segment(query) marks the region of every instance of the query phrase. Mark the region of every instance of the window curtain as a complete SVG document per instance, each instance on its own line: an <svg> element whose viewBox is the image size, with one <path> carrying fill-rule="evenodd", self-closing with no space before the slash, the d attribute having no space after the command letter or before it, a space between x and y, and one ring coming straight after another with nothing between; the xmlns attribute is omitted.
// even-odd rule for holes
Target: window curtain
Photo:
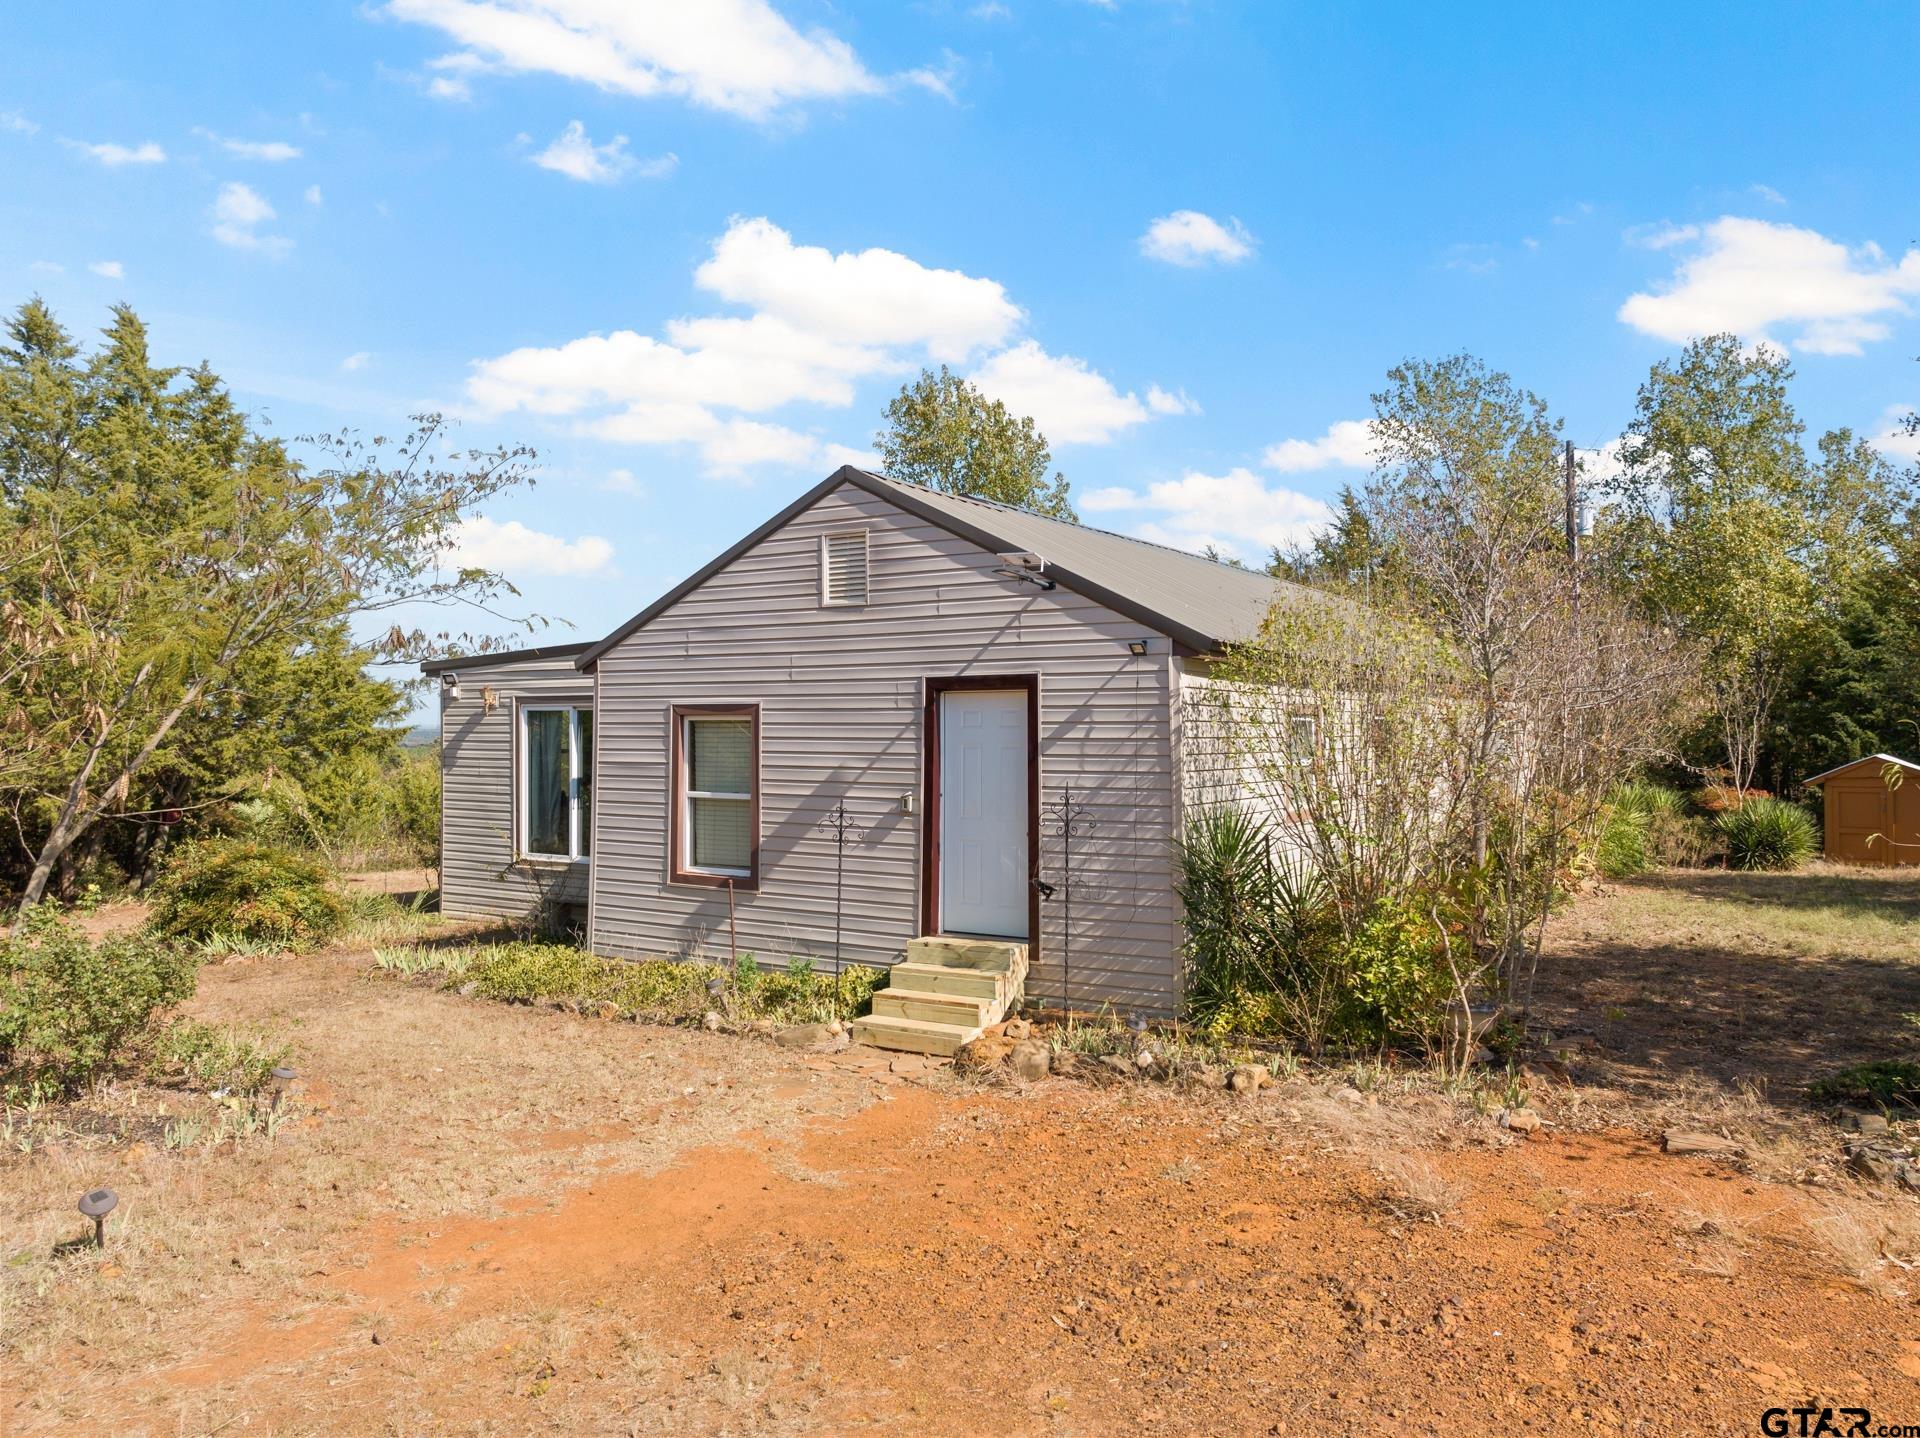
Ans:
<svg viewBox="0 0 1920 1438"><path fill-rule="evenodd" d="M527 851L532 854L565 857L569 854L570 715L565 711L527 711L525 765L527 793L526 839Z"/></svg>

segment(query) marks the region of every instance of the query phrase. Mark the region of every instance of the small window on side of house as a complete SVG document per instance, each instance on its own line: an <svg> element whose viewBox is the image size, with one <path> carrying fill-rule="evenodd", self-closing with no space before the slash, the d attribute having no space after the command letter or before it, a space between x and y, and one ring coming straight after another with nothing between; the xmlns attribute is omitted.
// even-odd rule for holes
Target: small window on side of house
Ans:
<svg viewBox="0 0 1920 1438"><path fill-rule="evenodd" d="M856 607L868 603L870 582L868 532L862 530L823 535L821 542L820 565L821 602L824 607Z"/></svg>
<svg viewBox="0 0 1920 1438"><path fill-rule="evenodd" d="M590 855L593 734L593 710L583 705L522 705L519 711L518 851L521 857L569 861L585 860Z"/></svg>
<svg viewBox="0 0 1920 1438"><path fill-rule="evenodd" d="M1318 745L1316 719L1307 715L1293 715L1288 717L1288 740L1291 753L1294 759L1301 761L1311 760L1316 753Z"/></svg>

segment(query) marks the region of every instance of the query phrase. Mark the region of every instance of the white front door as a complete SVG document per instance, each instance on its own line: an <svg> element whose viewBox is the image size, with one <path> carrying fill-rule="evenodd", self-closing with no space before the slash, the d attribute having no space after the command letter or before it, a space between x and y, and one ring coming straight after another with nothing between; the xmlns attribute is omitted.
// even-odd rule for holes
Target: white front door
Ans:
<svg viewBox="0 0 1920 1438"><path fill-rule="evenodd" d="M1029 932L1027 693L1021 690L949 690L940 697L939 780L939 919L941 932L1025 938Z"/></svg>

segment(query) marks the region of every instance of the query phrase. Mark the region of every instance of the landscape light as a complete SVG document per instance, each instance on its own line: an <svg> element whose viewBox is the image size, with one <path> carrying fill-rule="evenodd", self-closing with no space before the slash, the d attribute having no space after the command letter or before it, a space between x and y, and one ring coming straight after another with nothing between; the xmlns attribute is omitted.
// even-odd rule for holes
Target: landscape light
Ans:
<svg viewBox="0 0 1920 1438"><path fill-rule="evenodd" d="M1136 1011L1128 1017L1128 1027L1136 1035L1144 1035L1148 1029L1148 1021L1144 1015Z"/></svg>
<svg viewBox="0 0 1920 1438"><path fill-rule="evenodd" d="M117 1205L117 1196L112 1189L100 1188L88 1192L81 1197L78 1204L79 1211L94 1222L94 1245L98 1248L104 1248L104 1222L106 1217Z"/></svg>
<svg viewBox="0 0 1920 1438"><path fill-rule="evenodd" d="M277 1112L286 1086L298 1076L296 1070L289 1066L277 1066L271 1072L273 1092L270 1107L272 1111Z"/></svg>

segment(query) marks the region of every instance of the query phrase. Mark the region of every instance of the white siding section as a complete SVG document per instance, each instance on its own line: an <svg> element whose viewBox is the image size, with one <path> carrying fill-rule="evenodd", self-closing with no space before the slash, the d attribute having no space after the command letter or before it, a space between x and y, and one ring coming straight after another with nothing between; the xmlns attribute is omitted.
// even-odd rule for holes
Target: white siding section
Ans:
<svg viewBox="0 0 1920 1438"><path fill-rule="evenodd" d="M459 666L461 697L453 702L441 691L442 838L441 911L451 916L517 918L528 914L540 897L533 879L512 867L515 854L515 717L517 700L591 699L593 678L577 670L571 657L488 665L483 656ZM587 900L586 865L549 865L544 869L555 901L582 904ZM490 687L496 699L488 713L484 692Z"/></svg>
<svg viewBox="0 0 1920 1438"><path fill-rule="evenodd" d="M995 556L854 486L841 486L600 657L592 945L605 954L728 954L728 893L667 883L669 706L677 704L758 702L762 707L761 887L733 896L739 948L775 965L794 955L830 959L834 939L835 843L819 822L842 797L859 827L846 846L843 956L851 962L892 963L920 930L923 681L953 675L1039 673L1042 806L1057 807L1068 787L1085 811L1074 848L1071 989L1062 940L1067 898L1057 815L1042 811L1040 872L1063 890L1041 906L1041 934L1028 991L1046 999L1171 1011L1175 1001L1178 906L1170 884L1175 802L1170 746L1172 660L1168 640L1084 597L993 576ZM821 537L864 526L870 531L870 600L863 608L820 605ZM1132 656L1127 641L1145 639L1150 652Z"/></svg>

